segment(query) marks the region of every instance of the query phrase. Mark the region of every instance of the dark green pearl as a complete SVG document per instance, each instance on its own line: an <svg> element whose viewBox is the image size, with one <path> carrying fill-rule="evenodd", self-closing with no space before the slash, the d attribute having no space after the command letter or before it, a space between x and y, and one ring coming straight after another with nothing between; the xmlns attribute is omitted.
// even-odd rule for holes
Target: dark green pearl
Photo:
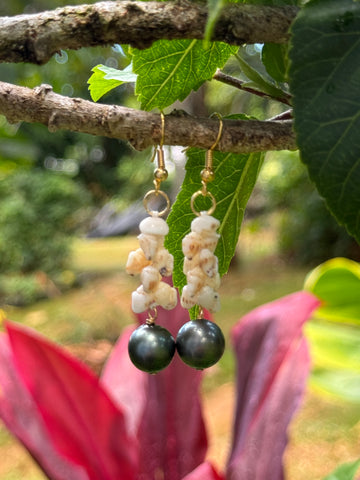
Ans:
<svg viewBox="0 0 360 480"><path fill-rule="evenodd" d="M182 360L188 365L201 370L209 367L215 364L222 356L225 348L225 340L222 331L215 323L205 319L196 319L188 322L182 326L178 333L176 341L176 348Z"/></svg>
<svg viewBox="0 0 360 480"><path fill-rule="evenodd" d="M140 370L150 373L156 373L170 364L175 352L175 341L169 331L159 325L151 324L144 324L137 328L130 337L128 347L129 356L133 364Z"/></svg>

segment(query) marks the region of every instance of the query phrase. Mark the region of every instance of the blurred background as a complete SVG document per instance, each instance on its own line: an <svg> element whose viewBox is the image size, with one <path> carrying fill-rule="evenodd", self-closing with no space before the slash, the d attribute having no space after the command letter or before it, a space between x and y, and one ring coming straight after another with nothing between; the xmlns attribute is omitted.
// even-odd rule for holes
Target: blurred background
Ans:
<svg viewBox="0 0 360 480"><path fill-rule="evenodd" d="M11 125L0 115L0 303L7 316L13 320L23 322L65 345L98 372L124 326L134 321L129 305L131 292L137 285L137 280L129 279L124 270L128 252L137 247L137 226L143 215L142 199L152 182L151 150L136 152L122 141L69 132L50 133L43 125L21 123ZM228 275L224 277L221 291L223 308L216 318L227 336L231 327L242 315L256 306L302 288L306 274L311 268L332 257L341 256L360 260L359 246L332 218L311 182L296 152L269 152L267 156L257 184L249 203L236 254ZM356 445L360 436L359 404L326 397L309 391L305 404L292 427L292 442L286 460L290 479L316 478L327 473L339 463L358 456ZM93 67L101 63L114 68L123 68L130 62L120 46L60 52L45 66L0 64L0 80L32 88L44 83L51 84L56 93L90 100L87 83ZM231 352L228 348L219 365L209 370L204 385L204 401L213 442L209 452L218 464L224 464L230 439L230 419L223 412L232 412L234 364ZM242 92L213 80L176 108L182 108L190 113L207 116L216 111L223 115L242 112L263 119L276 116L288 108L279 103ZM45 478L17 443L2 429L0 435L1 462L0 480L13 480L25 475L27 480ZM0 0L0 16L35 12L67 5L65 1ZM174 200L183 175L185 159L180 148L166 148L166 164L171 176L164 187ZM132 85L122 85L103 98L103 102L138 108ZM256 68L260 68L261 45L241 48L243 57ZM242 79L239 63L233 58L225 68L226 73ZM72 0L71 5L84 2Z"/></svg>

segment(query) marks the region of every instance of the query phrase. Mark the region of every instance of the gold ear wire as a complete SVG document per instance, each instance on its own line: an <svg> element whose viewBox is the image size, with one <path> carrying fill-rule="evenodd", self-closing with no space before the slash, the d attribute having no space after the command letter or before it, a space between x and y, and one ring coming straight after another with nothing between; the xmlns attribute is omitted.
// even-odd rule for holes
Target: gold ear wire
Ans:
<svg viewBox="0 0 360 480"><path fill-rule="evenodd" d="M213 151L217 146L221 138L223 130L223 121L221 115L217 113L213 114L219 118L219 128L217 137L213 145L207 150L205 160L205 168L201 172L201 177L202 189L194 193L191 198L191 209L195 215L199 216L201 214L195 208L195 201L198 196L209 197L212 203L211 208L207 211L208 215L212 215L215 210L216 206L216 201L213 195L207 189L207 184L215 179L215 174L213 168Z"/></svg>
<svg viewBox="0 0 360 480"><path fill-rule="evenodd" d="M205 169L201 172L202 178L202 180L206 182L213 181L214 179L214 174L212 166L213 162L213 152L214 150L217 146L221 138L223 130L223 121L221 115L217 113L216 113L212 115L216 115L219 119L219 128L217 137L213 145L207 150L206 154L206 158Z"/></svg>
<svg viewBox="0 0 360 480"><path fill-rule="evenodd" d="M156 189L148 192L145 196L143 201L146 211L151 215L163 216L163 215L167 214L170 209L170 201L167 194L160 189L161 183L162 181L166 180L168 176L168 172L165 167L164 152L162 147L163 147L165 135L165 116L161 111L161 139L159 144L157 148L154 148L154 152L150 162L153 162L156 155L157 159L157 167L154 172L154 178L153 182ZM157 196L161 196L165 200L166 204L164 209L158 212L156 212L149 207L149 203L151 199L154 195Z"/></svg>
<svg viewBox="0 0 360 480"><path fill-rule="evenodd" d="M215 113L210 116L214 116L214 115L218 117L220 123L219 124L219 128L217 137L214 143L210 148L210 150L214 150L217 146L221 138L223 130L223 122L222 117L219 113Z"/></svg>
<svg viewBox="0 0 360 480"><path fill-rule="evenodd" d="M158 151L162 151L163 143L164 145L165 129L165 117L163 113L163 112L160 113L161 119L161 139L158 145L158 147L154 147L154 150L151 158L150 160L151 164L154 160Z"/></svg>
<svg viewBox="0 0 360 480"><path fill-rule="evenodd" d="M157 192L160 188L161 182L167 179L168 173L165 167L165 164L163 146L165 134L165 118L163 113L161 111L161 139L158 147L156 151L157 155L157 163L158 165L154 173L154 184Z"/></svg>
<svg viewBox="0 0 360 480"><path fill-rule="evenodd" d="M165 117L163 113L163 112L160 113L161 117L161 140L159 146L160 149L162 149L164 143L165 133Z"/></svg>

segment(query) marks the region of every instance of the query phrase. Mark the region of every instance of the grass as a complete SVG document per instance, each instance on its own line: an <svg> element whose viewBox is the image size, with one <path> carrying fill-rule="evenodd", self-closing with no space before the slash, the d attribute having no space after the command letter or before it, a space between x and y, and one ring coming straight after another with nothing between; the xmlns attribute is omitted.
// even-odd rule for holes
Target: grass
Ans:
<svg viewBox="0 0 360 480"><path fill-rule="evenodd" d="M129 251L137 248L137 240L131 236L130 237L82 240L77 238L73 245L73 266L75 270L82 272L88 272L107 273L123 271L126 263Z"/></svg>
<svg viewBox="0 0 360 480"><path fill-rule="evenodd" d="M6 313L10 319L29 325L53 340L69 346L74 351L89 360L89 347L96 350L103 361L124 326L133 322L130 304L131 291L138 285L138 279L129 278L123 271L128 252L137 247L136 239L130 237L125 239L77 240L74 244L73 269L76 274L81 272L87 279L81 288L71 290L62 296L40 302L28 308L9 308ZM289 480L318 479L330 472L340 462L354 459L358 456L357 445L360 434L358 407L318 396L309 391L303 406L292 425L290 433L292 441L286 453L286 466ZM237 260L222 281L221 292L222 309L215 318L223 330L229 344L229 335L231 328L241 316L257 306L301 289L307 270L294 267L283 262L274 254L275 240L271 233L265 232L263 236L244 235L238 251ZM220 467L224 465L229 446L234 396L234 360L229 346L220 363L208 371L203 385L205 414L209 427L210 446L209 457ZM24 477L28 480L41 480L45 478L24 450L2 429L0 433L0 450L2 458L0 465L0 480L13 480Z"/></svg>
<svg viewBox="0 0 360 480"><path fill-rule="evenodd" d="M342 463L359 459L359 440L360 436L359 405L339 401L329 397L319 396L308 390L304 403L290 426L290 442L285 455L285 462L289 480L320 479L334 470ZM334 476L330 480L336 480Z"/></svg>
<svg viewBox="0 0 360 480"><path fill-rule="evenodd" d="M125 274L124 269L128 252L132 249L135 243L134 237L123 239L95 240L78 240L74 241L72 266L75 273L84 279L82 287L73 289L60 296L38 302L26 308L8 307L6 313L12 320L22 322L34 328L55 341L67 344L103 339L115 341L124 326L133 322L133 316L130 310L130 299L131 293L138 281Z"/></svg>

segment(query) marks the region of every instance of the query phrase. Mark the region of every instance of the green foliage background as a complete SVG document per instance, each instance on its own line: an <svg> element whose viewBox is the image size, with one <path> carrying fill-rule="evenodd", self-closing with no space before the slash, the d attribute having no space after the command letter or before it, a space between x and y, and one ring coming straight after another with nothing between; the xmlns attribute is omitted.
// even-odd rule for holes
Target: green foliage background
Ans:
<svg viewBox="0 0 360 480"><path fill-rule="evenodd" d="M30 303L38 298L39 292L39 286L31 273L36 272L41 272L55 279L65 269L69 267L68 261L70 250L70 234L77 230L82 221L81 214L81 207L88 204L88 192L70 179L63 176L40 170L17 170L0 182L0 204L1 208L0 223L0 299L13 303Z"/></svg>

